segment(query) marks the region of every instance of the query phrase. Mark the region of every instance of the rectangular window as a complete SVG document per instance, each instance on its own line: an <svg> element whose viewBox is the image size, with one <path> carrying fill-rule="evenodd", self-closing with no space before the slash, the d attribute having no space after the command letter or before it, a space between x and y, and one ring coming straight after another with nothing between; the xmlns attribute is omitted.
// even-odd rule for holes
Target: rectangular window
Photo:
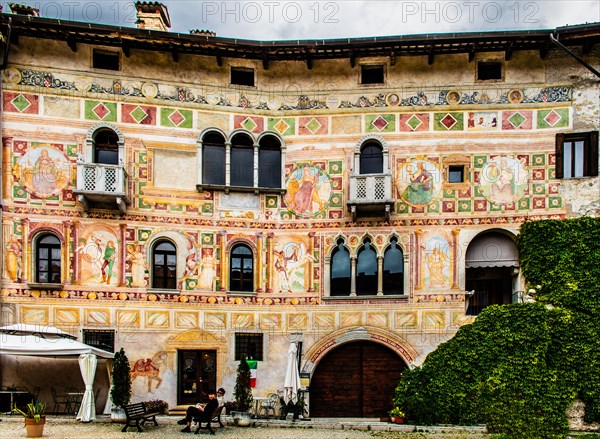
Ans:
<svg viewBox="0 0 600 439"><path fill-rule="evenodd" d="M243 356L247 359L262 361L263 359L263 334L247 333L235 333L235 360L239 361Z"/></svg>
<svg viewBox="0 0 600 439"><path fill-rule="evenodd" d="M448 182L451 183L462 183L464 182L465 168L463 165L450 165L448 171Z"/></svg>
<svg viewBox="0 0 600 439"><path fill-rule="evenodd" d="M561 133L556 135L556 177L565 179L574 178L596 176L598 175L598 131L565 134Z"/></svg>
<svg viewBox="0 0 600 439"><path fill-rule="evenodd" d="M117 71L120 70L119 55L120 53L116 52L94 49L93 52L92 63L92 67L95 68L109 70L113 70Z"/></svg>
<svg viewBox="0 0 600 439"><path fill-rule="evenodd" d="M384 75L384 65L361 65L361 84L384 84L385 80Z"/></svg>
<svg viewBox="0 0 600 439"><path fill-rule="evenodd" d="M232 67L231 70L231 82L230 80L231 85L254 86L255 84L254 73L254 69L237 67Z"/></svg>
<svg viewBox="0 0 600 439"><path fill-rule="evenodd" d="M498 61L479 61L477 64L477 80L502 80L502 62Z"/></svg>
<svg viewBox="0 0 600 439"><path fill-rule="evenodd" d="M109 352L114 352L115 330L97 330L83 329L83 342L87 344Z"/></svg>

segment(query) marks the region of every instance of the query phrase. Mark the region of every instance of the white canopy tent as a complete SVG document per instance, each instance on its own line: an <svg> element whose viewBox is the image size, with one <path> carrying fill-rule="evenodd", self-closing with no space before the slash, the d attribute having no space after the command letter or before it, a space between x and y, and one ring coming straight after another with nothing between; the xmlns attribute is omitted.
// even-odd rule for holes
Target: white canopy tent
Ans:
<svg viewBox="0 0 600 439"><path fill-rule="evenodd" d="M84 422L88 422L95 419L95 403L92 388L96 367L97 357L108 359L114 358L114 354L80 342L70 338L60 337L43 338L38 335L28 334L24 332L19 335L5 331L0 327L0 355L14 355L49 357L68 356L79 357L81 372L86 388L77 418Z"/></svg>
<svg viewBox="0 0 600 439"><path fill-rule="evenodd" d="M76 339L77 337L56 327L44 325L19 323L0 327L0 332L15 335L37 335L43 338L63 338Z"/></svg>

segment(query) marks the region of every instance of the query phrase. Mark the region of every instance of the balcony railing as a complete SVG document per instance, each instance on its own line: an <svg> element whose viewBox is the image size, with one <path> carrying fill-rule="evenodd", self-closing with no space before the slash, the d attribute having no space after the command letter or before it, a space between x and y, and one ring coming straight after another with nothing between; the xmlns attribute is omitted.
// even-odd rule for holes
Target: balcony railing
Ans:
<svg viewBox="0 0 600 439"><path fill-rule="evenodd" d="M92 163L77 163L77 188L74 192L78 195L78 200L82 202L87 211L89 201L102 202L116 202L119 208L123 211L129 202L127 195L127 175L123 166Z"/></svg>
<svg viewBox="0 0 600 439"><path fill-rule="evenodd" d="M377 212L382 213L389 219L389 211L393 203L392 194L392 179L390 174L363 174L359 175L350 175L350 194L348 202L354 218L358 210L362 210L370 213Z"/></svg>

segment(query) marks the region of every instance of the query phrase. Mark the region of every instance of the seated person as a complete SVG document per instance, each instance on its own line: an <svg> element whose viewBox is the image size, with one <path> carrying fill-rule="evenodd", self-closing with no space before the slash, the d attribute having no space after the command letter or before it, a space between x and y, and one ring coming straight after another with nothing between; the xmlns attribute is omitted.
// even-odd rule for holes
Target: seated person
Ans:
<svg viewBox="0 0 600 439"><path fill-rule="evenodd" d="M224 399L225 392L224 388L220 388L217 390L217 394L218 406L222 406L225 405L225 397Z"/></svg>
<svg viewBox="0 0 600 439"><path fill-rule="evenodd" d="M178 421L178 424L182 425L186 424L185 428L180 431L183 432L191 432L191 423L194 418L200 418L204 422L210 421L213 413L217 408L219 404L215 394L214 390L210 390L208 393L209 402L204 406L198 404L195 406L189 406L186 411L186 417Z"/></svg>

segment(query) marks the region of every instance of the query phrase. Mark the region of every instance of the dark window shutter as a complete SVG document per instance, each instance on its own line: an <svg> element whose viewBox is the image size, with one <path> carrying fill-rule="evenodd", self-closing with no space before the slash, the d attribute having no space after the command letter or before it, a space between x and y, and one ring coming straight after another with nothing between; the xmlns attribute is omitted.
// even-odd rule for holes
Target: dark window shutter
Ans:
<svg viewBox="0 0 600 439"><path fill-rule="evenodd" d="M589 156L588 165L589 171L588 176L598 176L599 147L600 148L599 144L598 131L590 132L589 142L590 140L589 149Z"/></svg>
<svg viewBox="0 0 600 439"><path fill-rule="evenodd" d="M555 147L555 177L561 179L564 175L563 168L564 168L563 164L564 150L564 134L560 133L556 134Z"/></svg>

